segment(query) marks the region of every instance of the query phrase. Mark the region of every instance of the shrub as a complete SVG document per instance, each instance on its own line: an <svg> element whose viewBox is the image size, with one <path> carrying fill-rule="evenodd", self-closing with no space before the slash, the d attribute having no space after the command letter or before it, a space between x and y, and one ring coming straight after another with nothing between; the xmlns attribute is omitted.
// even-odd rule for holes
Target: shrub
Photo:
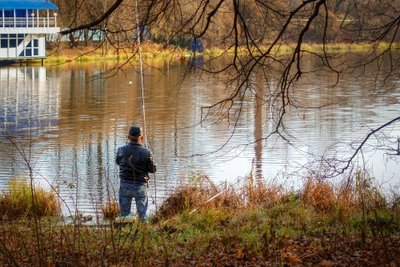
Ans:
<svg viewBox="0 0 400 267"><path fill-rule="evenodd" d="M8 185L8 190L4 191L0 196L0 218L5 218L14 219L24 217L30 217L37 216L41 217L46 216L59 216L61 212L61 207L57 195L54 191L47 191L43 188L35 187L32 188L27 181L23 180L11 179Z"/></svg>

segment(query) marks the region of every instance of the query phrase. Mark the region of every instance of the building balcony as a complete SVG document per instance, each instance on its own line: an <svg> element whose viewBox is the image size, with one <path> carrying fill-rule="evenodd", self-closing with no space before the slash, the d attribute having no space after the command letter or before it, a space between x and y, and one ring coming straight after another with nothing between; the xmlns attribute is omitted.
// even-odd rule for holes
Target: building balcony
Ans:
<svg viewBox="0 0 400 267"><path fill-rule="evenodd" d="M0 32L4 34L11 33L23 33L42 34L46 34L57 33L61 30L57 25L57 16L51 17L37 17L31 16L33 17L0 17Z"/></svg>
<svg viewBox="0 0 400 267"><path fill-rule="evenodd" d="M28 18L30 17L24 18L1 18L0 16L0 28L10 28L8 27L15 28L22 28L31 27L42 28L57 27L57 21L56 16L52 17L34 17Z"/></svg>

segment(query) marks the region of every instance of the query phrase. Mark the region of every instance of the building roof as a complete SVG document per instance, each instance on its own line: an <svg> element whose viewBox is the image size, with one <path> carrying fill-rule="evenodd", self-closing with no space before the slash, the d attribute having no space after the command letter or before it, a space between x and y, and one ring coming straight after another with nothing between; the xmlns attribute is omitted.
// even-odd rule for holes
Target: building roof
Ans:
<svg viewBox="0 0 400 267"><path fill-rule="evenodd" d="M0 10L2 9L6 10L23 9L30 9L49 10L54 10L58 9L58 7L50 1L46 0L0 0Z"/></svg>

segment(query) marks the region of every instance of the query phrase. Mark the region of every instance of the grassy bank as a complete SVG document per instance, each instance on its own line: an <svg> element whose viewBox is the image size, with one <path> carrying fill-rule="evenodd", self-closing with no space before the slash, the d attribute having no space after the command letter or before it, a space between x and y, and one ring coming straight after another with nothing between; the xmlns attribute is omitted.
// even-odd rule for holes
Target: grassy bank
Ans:
<svg viewBox="0 0 400 267"><path fill-rule="evenodd" d="M167 199L147 224L133 224L125 226L85 226L77 222L73 224L66 224L55 222L44 217L37 223L25 216L21 216L18 220L2 219L0 223L0 265L21 266L31 265L66 266L107 266L111 265L126 266L231 266L240 265L263 266L384 266L399 266L400 238L400 199L394 194L388 196L381 193L364 174L359 173L353 177L354 185L333 186L327 182L309 178L299 191L286 190L279 186L252 181L251 176L236 188L225 185L217 187L204 176L199 176L194 182L180 187Z"/></svg>
<svg viewBox="0 0 400 267"><path fill-rule="evenodd" d="M95 62L116 62L121 61L121 63L128 61L138 61L138 54L133 52L138 48L133 47L129 48L121 48L117 49L110 45L100 47L94 46L79 46L75 48L61 47L56 47L48 51L46 60L46 64L62 64L72 62L84 63ZM187 56L189 56L188 52L180 48L171 46L166 47L153 43L144 43L141 48L143 59L156 62L171 61L178 61L182 60Z"/></svg>
<svg viewBox="0 0 400 267"><path fill-rule="evenodd" d="M134 61L138 61L138 55L132 52L132 48L122 49L117 49L110 45L98 47L94 46L79 46L75 48L69 48L64 45L57 47L56 44L53 48L48 50L45 65L65 64L71 62L85 63L102 62L114 62L118 61L125 62L129 60ZM397 42L392 44L382 42L378 44L364 43L329 43L324 45L315 43L306 43L302 45L302 50L316 53L324 51L333 53L336 52L363 52L377 50L398 49L400 46ZM156 62L185 62L191 54L190 51L174 46L164 46L154 43L147 42L142 45L142 56L147 61ZM223 55L234 55L235 52L233 48L227 49L215 47L204 50L204 57L217 57ZM271 51L271 54L287 54L293 52L296 46L295 44L286 44L274 47ZM248 52L245 47L237 49L240 54L244 54ZM266 51L269 47L266 45L261 45L261 50ZM31 61L30 64L41 64L41 60ZM258 54L255 50L252 52Z"/></svg>

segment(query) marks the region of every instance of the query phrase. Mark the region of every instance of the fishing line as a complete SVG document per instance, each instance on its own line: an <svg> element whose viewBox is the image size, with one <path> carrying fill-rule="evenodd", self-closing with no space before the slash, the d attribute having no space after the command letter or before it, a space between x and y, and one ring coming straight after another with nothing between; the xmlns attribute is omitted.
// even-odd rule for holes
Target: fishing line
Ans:
<svg viewBox="0 0 400 267"><path fill-rule="evenodd" d="M146 116L145 109L145 104L144 87L143 68L143 64L141 46L141 31L139 21L138 0L135 1L136 20L137 28L136 26L137 36L138 49L139 63L139 68L140 68L139 72L141 92L142 112L142 121L143 127L142 125L144 139L145 143L144 142L145 147L149 147L147 140ZM155 192L154 201L156 209L156 213L157 211L157 188L156 179L156 175L155 173L153 174L154 178L154 188Z"/></svg>
<svg viewBox="0 0 400 267"><path fill-rule="evenodd" d="M139 63L140 71L139 69L140 77L141 96L142 106L142 113L143 135L147 138L146 132L147 134L146 123L145 105L144 94L144 88L143 69L143 65L141 49L141 40L140 35L141 33L139 21L138 6L138 1L136 0L135 4L136 3L135 7L136 11L137 35L138 51L139 59ZM145 146L148 147L147 139L145 138Z"/></svg>

